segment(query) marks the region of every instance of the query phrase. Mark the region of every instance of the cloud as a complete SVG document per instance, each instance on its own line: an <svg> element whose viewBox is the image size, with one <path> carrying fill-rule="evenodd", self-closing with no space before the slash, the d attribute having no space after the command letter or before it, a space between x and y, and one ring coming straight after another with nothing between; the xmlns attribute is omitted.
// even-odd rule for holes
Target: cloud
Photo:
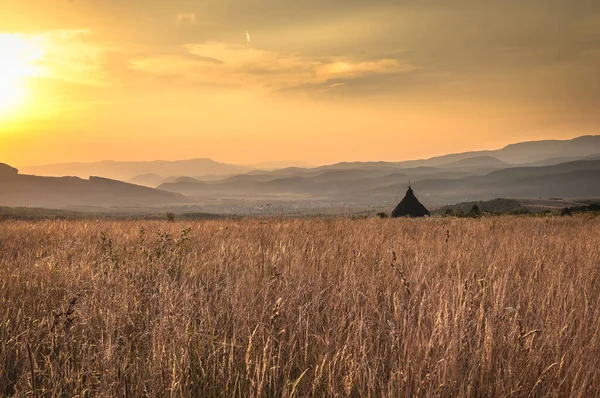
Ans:
<svg viewBox="0 0 600 398"><path fill-rule="evenodd" d="M344 57L312 58L257 49L241 45L232 45L214 42L210 43L184 45L187 55L163 55L134 60L130 64L132 69L159 76L166 76L193 83L259 88L269 91L276 91L297 86L329 82L333 79L344 79L346 84L353 79L373 75L399 74L417 70L415 66L396 59L386 58L371 60L356 60ZM191 58L190 54L198 59Z"/></svg>
<svg viewBox="0 0 600 398"><path fill-rule="evenodd" d="M41 71L38 75L44 78L59 80L71 83L92 86L101 86L109 84L103 66L104 56L109 50L104 46L88 41L87 37L91 32L87 29L66 29L42 32L31 36L31 40L41 48L43 55L37 60L36 65Z"/></svg>
<svg viewBox="0 0 600 398"><path fill-rule="evenodd" d="M180 13L176 15L176 21L178 25L195 25L197 24L196 13Z"/></svg>

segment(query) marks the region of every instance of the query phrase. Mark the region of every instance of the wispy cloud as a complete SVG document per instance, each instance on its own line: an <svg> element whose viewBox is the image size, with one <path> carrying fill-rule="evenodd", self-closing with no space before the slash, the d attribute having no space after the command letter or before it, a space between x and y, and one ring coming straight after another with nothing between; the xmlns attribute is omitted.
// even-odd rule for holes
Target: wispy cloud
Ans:
<svg viewBox="0 0 600 398"><path fill-rule="evenodd" d="M138 59L131 62L131 67L136 70L159 76L180 77L188 82L229 85L258 88L274 91L301 85L327 82L333 79L351 80L356 78L373 75L406 73L415 70L416 66L394 59L356 60L343 57L317 58L303 57L299 55L278 53L273 51L262 50L240 45L231 45L213 42L214 43L190 44L183 46L187 53L199 58L195 59L185 56L164 55ZM206 59L221 61L219 63L206 61Z"/></svg>
<svg viewBox="0 0 600 398"><path fill-rule="evenodd" d="M188 12L189 13L180 13L176 15L176 21L178 25L186 25L184 24L191 25L195 25L197 24L196 13L192 13Z"/></svg>
<svg viewBox="0 0 600 398"><path fill-rule="evenodd" d="M57 30L42 32L31 36L31 40L35 42L43 52L35 64L40 70L39 77L59 80L81 85L98 86L107 85L108 81L102 65L104 57L108 49L101 45L88 41L87 37L91 32L87 29L72 29L70 30Z"/></svg>

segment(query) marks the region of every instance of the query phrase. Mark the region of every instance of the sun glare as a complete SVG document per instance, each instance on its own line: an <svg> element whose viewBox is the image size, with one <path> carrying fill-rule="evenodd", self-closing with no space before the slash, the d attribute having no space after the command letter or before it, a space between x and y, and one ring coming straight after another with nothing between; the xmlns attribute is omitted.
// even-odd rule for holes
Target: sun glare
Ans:
<svg viewBox="0 0 600 398"><path fill-rule="evenodd" d="M31 38L23 35L15 34L0 34L0 118L10 117L14 113L26 103L30 94L28 86L28 78L41 75L41 68L38 63L43 59L44 55L41 45Z"/></svg>

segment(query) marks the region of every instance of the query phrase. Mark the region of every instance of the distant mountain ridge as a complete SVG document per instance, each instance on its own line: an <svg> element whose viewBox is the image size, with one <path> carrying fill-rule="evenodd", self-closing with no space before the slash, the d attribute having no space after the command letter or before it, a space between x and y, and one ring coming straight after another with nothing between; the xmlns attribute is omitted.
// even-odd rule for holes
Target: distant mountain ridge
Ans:
<svg viewBox="0 0 600 398"><path fill-rule="evenodd" d="M457 179L425 179L413 183L414 188L431 203L440 204L462 202L472 200L485 200L499 197L516 198L543 198L552 197L571 198L594 197L600 196L600 160L584 160L555 165L538 167L516 167L497 170L481 176L468 176ZM389 198L404 186L401 182L387 186L383 186L370 190L363 191L361 195L372 197Z"/></svg>
<svg viewBox="0 0 600 398"><path fill-rule="evenodd" d="M510 164L491 156L475 156L439 165L448 168L476 167L505 167Z"/></svg>
<svg viewBox="0 0 600 398"><path fill-rule="evenodd" d="M261 174L269 171L283 173L287 170L294 171L290 175L305 171L317 171L325 169L389 168L440 167L500 167L547 161L552 158L561 158L565 161L578 160L587 156L600 154L600 135L587 135L568 140L549 140L522 142L508 145L501 149L464 152L434 157L427 159L392 162L377 161L369 162L343 162L317 167L309 167L303 161L287 161L260 163L252 165L236 165L219 162L206 158L172 161L161 160L138 162L105 161L90 163L66 163L37 166L20 166L21 173L48 176L77 176L85 179L92 175L156 186L169 178L186 177L199 178L205 176L217 177L223 175L229 176L257 171Z"/></svg>
<svg viewBox="0 0 600 398"><path fill-rule="evenodd" d="M66 163L38 166L20 166L21 173L48 176L75 176L83 178L87 178L92 175L125 181L144 174L148 175L152 174L164 177L194 175L221 175L243 173L253 170L248 167L217 162L211 159L203 158L174 161L167 161L163 160L136 162L105 161L90 163Z"/></svg>
<svg viewBox="0 0 600 398"><path fill-rule="evenodd" d="M293 167L304 168L313 168L317 166L303 161L297 160L293 161L283 161L263 162L243 165L249 168L259 170L274 170Z"/></svg>
<svg viewBox="0 0 600 398"><path fill-rule="evenodd" d="M315 200L352 204L371 205L394 202L405 190L409 180L425 205L440 205L464 201L490 199L498 197L515 197L532 198L552 196L563 197L575 197L600 196L600 160L591 159L539 167L507 167L500 169L459 170L435 168L380 169L376 168L323 170L290 175L241 175L218 181L175 181L159 185L160 189L200 198L263 196L307 195Z"/></svg>
<svg viewBox="0 0 600 398"><path fill-rule="evenodd" d="M176 203L185 203L186 199L183 195L99 177L91 177L87 180L76 177L43 177L4 172L10 168L5 165L0 165L0 206L12 206L62 208L72 206L93 206L97 207L134 206L155 206ZM14 172L17 169L11 168Z"/></svg>
<svg viewBox="0 0 600 398"><path fill-rule="evenodd" d="M18 174L18 169L15 168L3 163L0 163L0 176L12 176Z"/></svg>
<svg viewBox="0 0 600 398"><path fill-rule="evenodd" d="M497 150L491 150L473 151L444 155L421 160L415 160L400 162L398 163L404 166L412 165L429 166L437 166L448 162L483 156L489 156L510 164L521 164L539 161L554 157L584 157L600 153L600 135L586 135L567 140L550 140L530 141L511 144Z"/></svg>
<svg viewBox="0 0 600 398"><path fill-rule="evenodd" d="M335 207L340 208L354 208L364 206L388 206L396 203L410 181L423 204L433 206L503 197L513 198L580 197L600 196L600 136L585 136L570 140L551 140L513 144L497 150L468 152L435 157L429 159L398 162L344 162L311 168L289 167L273 170L255 169L215 162L209 159L194 159L185 161L125 162L101 162L86 164L76 164L78 173L95 171L100 167L107 174L134 175L127 181L159 189L152 189L104 178L84 180L72 177L59 178L27 176L28 168L18 175L15 168L0 164L0 205L13 202L17 205L58 206L78 203L112 206L127 206L133 203L140 206L160 206L164 204L183 203L218 212L278 201L283 206L291 209ZM57 172L71 164L44 166L39 170ZM13 184L11 194L9 189L11 179Z"/></svg>

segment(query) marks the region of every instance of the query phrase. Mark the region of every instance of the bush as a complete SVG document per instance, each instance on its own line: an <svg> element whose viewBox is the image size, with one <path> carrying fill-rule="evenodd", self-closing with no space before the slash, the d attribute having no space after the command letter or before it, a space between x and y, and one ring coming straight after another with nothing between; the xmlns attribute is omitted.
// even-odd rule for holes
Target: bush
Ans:
<svg viewBox="0 0 600 398"><path fill-rule="evenodd" d="M526 215L531 214L531 212L528 208L522 207L518 208L517 208L509 212L508 214L513 215Z"/></svg>
<svg viewBox="0 0 600 398"><path fill-rule="evenodd" d="M443 214L447 216L453 215L462 216L466 215L469 216L469 213L476 205L482 213L501 214L508 214L509 212L522 207L518 201L511 199L498 198L496 199L486 201L464 202L452 205L443 206L436 212L439 214Z"/></svg>
<svg viewBox="0 0 600 398"><path fill-rule="evenodd" d="M473 205L469 213L469 216L473 218L477 218L477 217L481 216L481 212L478 205Z"/></svg>

